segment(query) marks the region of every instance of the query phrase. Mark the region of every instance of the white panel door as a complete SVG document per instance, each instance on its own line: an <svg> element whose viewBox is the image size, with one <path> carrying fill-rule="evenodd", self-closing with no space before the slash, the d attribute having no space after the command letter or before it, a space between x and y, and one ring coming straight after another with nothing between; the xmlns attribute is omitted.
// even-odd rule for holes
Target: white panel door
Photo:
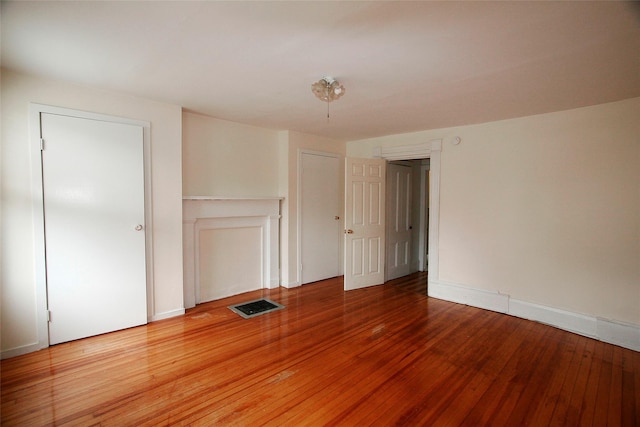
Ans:
<svg viewBox="0 0 640 427"><path fill-rule="evenodd" d="M385 161L381 159L363 159L347 158L345 173L345 255L344 290L350 290L384 283L385 242Z"/></svg>
<svg viewBox="0 0 640 427"><path fill-rule="evenodd" d="M411 219L412 212L411 208L412 198L412 170L411 166L389 163L387 170L387 180L386 203L387 207L386 224L386 261L386 280L390 280L407 275L411 273L411 238L412 228Z"/></svg>
<svg viewBox="0 0 640 427"><path fill-rule="evenodd" d="M340 204L340 158L318 154L301 153L301 199L300 203L301 233L301 283L303 284L338 276L340 272L340 245L341 241Z"/></svg>
<svg viewBox="0 0 640 427"><path fill-rule="evenodd" d="M143 129L139 126L42 113L41 123L44 146L42 153L47 291L48 307L50 313L49 342L55 344L147 323L144 211Z"/></svg>

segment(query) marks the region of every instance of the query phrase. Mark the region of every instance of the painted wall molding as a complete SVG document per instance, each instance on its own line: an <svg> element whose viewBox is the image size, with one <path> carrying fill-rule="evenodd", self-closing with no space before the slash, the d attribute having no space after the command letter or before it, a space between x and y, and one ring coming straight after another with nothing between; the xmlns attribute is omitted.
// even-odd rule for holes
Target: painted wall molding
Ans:
<svg viewBox="0 0 640 427"><path fill-rule="evenodd" d="M175 309L177 310L172 310L156 314L152 317L152 321L164 320L169 318L178 316L186 314L185 313L185 309Z"/></svg>
<svg viewBox="0 0 640 427"><path fill-rule="evenodd" d="M407 160L429 158L432 147L432 142L425 142L425 143L401 146L383 147L374 147L372 154L374 158L383 158L389 160ZM441 140L437 140L441 143Z"/></svg>
<svg viewBox="0 0 640 427"><path fill-rule="evenodd" d="M467 305L507 314L509 307L509 296L494 292L471 288L456 284L439 281L429 280L428 287L428 296L448 301Z"/></svg>
<svg viewBox="0 0 640 427"><path fill-rule="evenodd" d="M293 288L298 287L302 285L301 282L297 281L293 281L295 282L290 282L282 283L282 286L286 288Z"/></svg>
<svg viewBox="0 0 640 427"><path fill-rule="evenodd" d="M3 351L0 355L0 359L6 359L26 354L37 351L42 349L40 342L36 342L31 344L30 344L10 349Z"/></svg>
<svg viewBox="0 0 640 427"><path fill-rule="evenodd" d="M640 325L630 324L613 320L595 317L516 299L506 294L467 287L462 285L429 279L428 290L429 297L462 304L506 314L546 324L574 333L640 352Z"/></svg>

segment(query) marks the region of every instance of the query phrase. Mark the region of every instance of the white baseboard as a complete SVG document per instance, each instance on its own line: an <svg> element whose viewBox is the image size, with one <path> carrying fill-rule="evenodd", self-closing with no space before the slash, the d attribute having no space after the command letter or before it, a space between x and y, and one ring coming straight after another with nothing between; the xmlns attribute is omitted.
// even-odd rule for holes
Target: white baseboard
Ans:
<svg viewBox="0 0 640 427"><path fill-rule="evenodd" d="M532 303L511 298L509 302L509 310L508 314L518 317L550 325L572 332L592 338L598 338L596 328L596 319L593 317Z"/></svg>
<svg viewBox="0 0 640 427"><path fill-rule="evenodd" d="M279 287L279 279L271 279L270 283L269 281L268 289L275 289Z"/></svg>
<svg viewBox="0 0 640 427"><path fill-rule="evenodd" d="M430 281L428 287L428 296L436 298L498 312L550 325L564 330L636 351L640 351L640 326L581 314L515 299L506 294L471 288L456 284Z"/></svg>
<svg viewBox="0 0 640 427"><path fill-rule="evenodd" d="M488 291L470 288L455 284L443 282L435 282L429 281L428 286L428 295L432 297L458 303L486 309L502 313L507 313L509 305L509 296L495 292Z"/></svg>
<svg viewBox="0 0 640 427"><path fill-rule="evenodd" d="M624 323L601 318L597 318L597 332L599 339L605 342L613 344L640 352L640 327L637 325Z"/></svg>
<svg viewBox="0 0 640 427"><path fill-rule="evenodd" d="M286 288L292 288L301 286L301 284L299 281L294 281L296 282L282 283L281 287L282 286Z"/></svg>
<svg viewBox="0 0 640 427"><path fill-rule="evenodd" d="M22 355L40 350L48 347L41 347L40 342L30 344L3 351L0 354L0 359L5 359ZM178 309L170 311L157 314L151 317L150 321L156 321L173 317L174 317L186 314L184 309Z"/></svg>
<svg viewBox="0 0 640 427"><path fill-rule="evenodd" d="M185 313L185 309L175 309L177 310L173 310L156 314L151 317L150 321L156 321L165 319L182 315L186 314Z"/></svg>
<svg viewBox="0 0 640 427"><path fill-rule="evenodd" d="M18 356L37 351L41 349L40 345L37 341L36 343L26 345L3 351L0 354L0 359L6 359Z"/></svg>

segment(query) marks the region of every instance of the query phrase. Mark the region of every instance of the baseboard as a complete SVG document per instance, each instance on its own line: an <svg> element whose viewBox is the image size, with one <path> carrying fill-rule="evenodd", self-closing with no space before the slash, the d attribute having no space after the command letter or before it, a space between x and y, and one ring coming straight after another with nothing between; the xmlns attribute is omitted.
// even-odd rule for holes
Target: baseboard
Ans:
<svg viewBox="0 0 640 427"><path fill-rule="evenodd" d="M596 318L576 313L537 304L527 302L511 298L509 302L509 310L508 314L518 317L554 326L564 330L592 338L598 339Z"/></svg>
<svg viewBox="0 0 640 427"><path fill-rule="evenodd" d="M636 325L619 322L606 319L598 318L597 321L597 332L599 339L605 342L613 344L640 352L640 326Z"/></svg>
<svg viewBox="0 0 640 427"><path fill-rule="evenodd" d="M280 283L279 278L272 278L269 283L268 288L271 289L277 289L280 285Z"/></svg>
<svg viewBox="0 0 640 427"><path fill-rule="evenodd" d="M485 309L502 313L508 313L509 299L508 295L482 290L470 288L460 285L440 281L436 282L429 281L428 286L428 295L432 297Z"/></svg>
<svg viewBox="0 0 640 427"><path fill-rule="evenodd" d="M6 359L18 356L37 351L41 349L40 345L37 341L36 343L26 345L3 351L0 354L0 359Z"/></svg>
<svg viewBox="0 0 640 427"><path fill-rule="evenodd" d="M428 285L428 296L435 298L498 312L550 325L564 330L636 351L640 351L640 325L631 324L590 316L511 298L509 295L466 287L461 285L438 281L434 282L430 281Z"/></svg>
<svg viewBox="0 0 640 427"><path fill-rule="evenodd" d="M41 344L37 342L35 343L26 345L3 351L0 354L0 359L5 359L18 356L37 351L43 348L39 345ZM165 312L154 315L149 321L156 321L173 317L174 317L186 314L184 309L178 309L174 310Z"/></svg>
<svg viewBox="0 0 640 427"><path fill-rule="evenodd" d="M292 288L301 286L301 283L298 281L294 281L296 282L283 283L280 285L286 288Z"/></svg>
<svg viewBox="0 0 640 427"><path fill-rule="evenodd" d="M185 309L181 308L183 309L178 309L160 313L156 314L152 316L150 321L156 321L165 319L182 315L186 314L185 313Z"/></svg>

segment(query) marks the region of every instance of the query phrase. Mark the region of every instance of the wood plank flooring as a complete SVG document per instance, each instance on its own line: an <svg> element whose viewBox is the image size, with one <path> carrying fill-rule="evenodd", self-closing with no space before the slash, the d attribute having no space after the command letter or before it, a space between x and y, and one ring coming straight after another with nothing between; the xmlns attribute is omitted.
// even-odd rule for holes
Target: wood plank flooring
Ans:
<svg viewBox="0 0 640 427"><path fill-rule="evenodd" d="M640 424L640 353L521 319L426 297L426 274L419 273L371 288L344 293L341 277L293 289L263 290L201 305L181 316L139 327L64 344L1 362L1 420L3 426L74 425L154 426L170 425L377 426L405 425L410 426L548 426L555 425L632 426ZM245 320L225 307L264 296L286 305L286 309Z"/></svg>

